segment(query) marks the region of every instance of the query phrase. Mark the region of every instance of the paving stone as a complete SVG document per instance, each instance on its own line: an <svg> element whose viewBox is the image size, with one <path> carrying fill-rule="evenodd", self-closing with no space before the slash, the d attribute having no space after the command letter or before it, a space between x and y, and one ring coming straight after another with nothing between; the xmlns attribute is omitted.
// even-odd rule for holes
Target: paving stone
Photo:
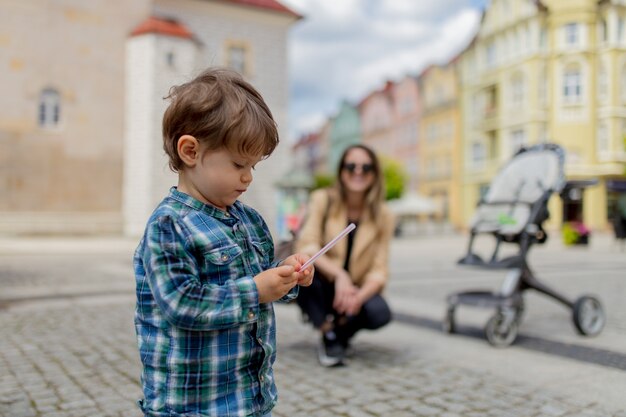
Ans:
<svg viewBox="0 0 626 417"><path fill-rule="evenodd" d="M550 388L534 386L533 381L522 382L475 367L465 367L441 357L428 356L422 339L402 347L383 338L358 340L348 367L327 370L318 365L316 355L317 335L311 328L300 323L295 308L287 314L284 306L280 312L278 332L278 361L275 368L280 400L273 414L277 417L406 417L410 416L465 417L626 417L626 411L606 412L605 405L584 396L566 395ZM30 280L32 284L58 289L86 278L84 272L115 265L127 272L129 296L124 299L112 298L95 302L83 300L80 305L70 300L46 306L33 303L26 309L0 310L0 417L141 417L134 401L142 395L139 385L140 368L133 325L132 270L127 260L91 258L76 261L72 256L61 260L33 258L29 270L43 274ZM413 297L417 300L443 297L433 285L417 285L421 275L433 274L433 269L424 269L405 286L389 288L389 297ZM613 301L608 329L615 338L626 333L626 320L617 320L614 311L626 314L626 303ZM546 321L542 311L529 309L529 321L541 326ZM573 292L589 287L588 283L571 278L568 282ZM108 277L89 273L89 280L98 280L105 291ZM565 333L561 325L538 329L545 332ZM485 343L485 355L502 355L503 351L493 350ZM0 268L15 261L0 254ZM612 268L623 272L625 262L618 260ZM466 343L467 340L450 337L444 343ZM0 273L0 298L7 284ZM67 271L82 271L80 275L70 276ZM623 291L615 290L616 301ZM413 328L405 327L402 332L411 332ZM19 285L19 281L11 281L11 286ZM558 273L560 265L552 267ZM401 274L393 278L402 281ZM569 317L563 317L570 327Z"/></svg>

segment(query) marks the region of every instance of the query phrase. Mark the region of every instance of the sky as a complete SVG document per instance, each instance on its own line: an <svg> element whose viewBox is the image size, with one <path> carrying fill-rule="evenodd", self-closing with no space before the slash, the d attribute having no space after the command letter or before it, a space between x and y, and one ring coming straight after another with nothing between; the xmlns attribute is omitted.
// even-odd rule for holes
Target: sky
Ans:
<svg viewBox="0 0 626 417"><path fill-rule="evenodd" d="M343 99L356 104L370 92L382 87L387 80L397 81L407 75L417 75L429 65L446 63L466 47L477 30L481 14L488 0L280 0L286 5L305 17L291 27L289 40L290 108L289 140L293 142L304 134L313 132L320 128L326 119L335 115Z"/></svg>

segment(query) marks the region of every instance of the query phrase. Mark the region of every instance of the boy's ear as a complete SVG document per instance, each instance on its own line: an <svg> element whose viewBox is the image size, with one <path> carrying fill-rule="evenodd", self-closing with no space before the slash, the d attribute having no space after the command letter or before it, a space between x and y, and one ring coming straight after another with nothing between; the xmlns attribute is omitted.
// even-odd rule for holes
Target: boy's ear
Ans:
<svg viewBox="0 0 626 417"><path fill-rule="evenodd" d="M179 138L177 145L177 151L179 156L185 165L192 167L196 164L200 157L200 145L197 139L190 135L184 135Z"/></svg>

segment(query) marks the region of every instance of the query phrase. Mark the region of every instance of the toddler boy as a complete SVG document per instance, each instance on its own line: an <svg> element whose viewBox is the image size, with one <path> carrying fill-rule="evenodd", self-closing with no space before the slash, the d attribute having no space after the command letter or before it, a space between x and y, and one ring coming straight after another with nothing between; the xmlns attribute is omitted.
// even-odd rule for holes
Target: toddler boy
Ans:
<svg viewBox="0 0 626 417"><path fill-rule="evenodd" d="M258 213L238 200L251 184L255 165L270 155L278 144L277 128L269 109L259 93L237 73L223 69L209 69L190 82L171 88L169 98L171 102L163 117L163 140L171 169L178 173L178 183L152 213L134 257L137 299L135 321L140 357L143 367L141 378L144 397L139 404L146 417L269 416L278 396L272 369L276 354L274 301L293 299L297 294L298 285L310 286L313 276L313 267L300 272L295 272L309 257L305 255L291 255L279 264L273 260L274 245L266 223Z"/></svg>

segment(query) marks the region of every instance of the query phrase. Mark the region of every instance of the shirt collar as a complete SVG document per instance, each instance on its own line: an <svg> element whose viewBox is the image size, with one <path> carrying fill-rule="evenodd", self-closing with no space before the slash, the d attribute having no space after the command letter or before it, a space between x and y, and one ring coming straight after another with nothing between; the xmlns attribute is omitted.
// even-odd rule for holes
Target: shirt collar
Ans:
<svg viewBox="0 0 626 417"><path fill-rule="evenodd" d="M178 191L177 186L170 187L169 197L191 208L196 210L201 211L213 217L220 219L231 219L234 217L231 213L233 206L228 207L228 212L225 212L209 204L204 203L185 193Z"/></svg>

